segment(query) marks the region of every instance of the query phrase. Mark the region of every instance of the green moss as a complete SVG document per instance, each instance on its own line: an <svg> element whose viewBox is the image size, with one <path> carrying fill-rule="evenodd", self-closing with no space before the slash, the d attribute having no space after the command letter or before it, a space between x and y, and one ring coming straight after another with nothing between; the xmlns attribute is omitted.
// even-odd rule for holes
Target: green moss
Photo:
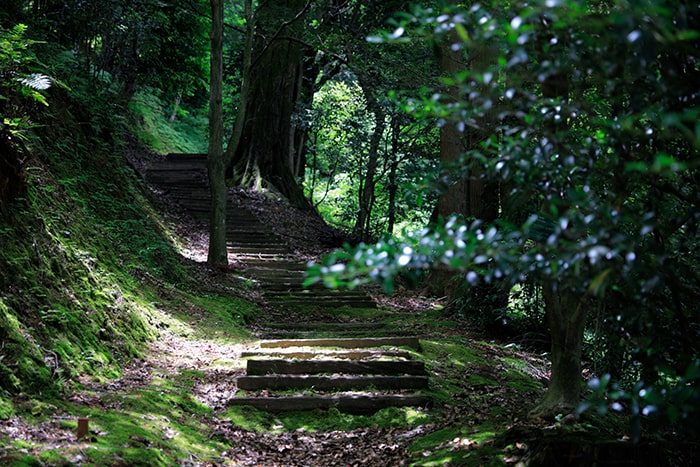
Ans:
<svg viewBox="0 0 700 467"><path fill-rule="evenodd" d="M85 449L88 463L95 465L109 465L148 466L168 466L172 465L173 460L166 457L160 448L131 447L127 446L116 449L109 445L106 449L92 448ZM137 444L137 437L130 441L133 444Z"/></svg>
<svg viewBox="0 0 700 467"><path fill-rule="evenodd" d="M381 428L400 427L410 427L428 423L432 420L433 414L411 408L402 408L392 407L380 410L370 415L355 415L341 412L335 409L293 412L285 412L277 414L273 414L244 406L235 406L228 409L221 417L230 419L233 424L247 430L260 432L271 431L295 431L299 429L303 429L308 432L347 431L362 427L377 427Z"/></svg>
<svg viewBox="0 0 700 467"><path fill-rule="evenodd" d="M439 341L421 341L423 352L427 358L441 362L446 362L465 369L468 364L475 365L488 365L489 363L483 356L483 352L477 349L472 348L466 343L457 341L451 342L447 338Z"/></svg>
<svg viewBox="0 0 700 467"><path fill-rule="evenodd" d="M40 453L38 457L42 465L71 465L72 463L62 454L54 450L48 450Z"/></svg>
<svg viewBox="0 0 700 467"><path fill-rule="evenodd" d="M541 383L526 375L516 370L507 370L504 376L507 381L506 385L512 388L519 392L534 392L541 393L544 389Z"/></svg>
<svg viewBox="0 0 700 467"><path fill-rule="evenodd" d="M0 420L6 420L15 415L14 405L11 401L5 398L0 394ZM0 366L0 373L5 370Z"/></svg>
<svg viewBox="0 0 700 467"><path fill-rule="evenodd" d="M44 464L37 459L33 456L29 455L25 455L12 459L7 459L13 467L40 467Z"/></svg>
<svg viewBox="0 0 700 467"><path fill-rule="evenodd" d="M494 387L501 386L499 382L494 380L475 373L469 375L468 384L474 386L489 386Z"/></svg>
<svg viewBox="0 0 700 467"><path fill-rule="evenodd" d="M487 466L504 465L502 451L492 446L497 431L490 422L482 425L473 427L466 431L454 426L446 427L416 439L409 447L409 451L412 455L409 461L412 466L474 465L483 465Z"/></svg>
<svg viewBox="0 0 700 467"><path fill-rule="evenodd" d="M192 337L197 338L215 339L220 338L228 339L249 337L249 333L245 330L244 325L253 321L259 310L256 304L243 299L227 295L208 294L201 296L188 295L188 300L207 312L202 314L195 333Z"/></svg>
<svg viewBox="0 0 700 467"><path fill-rule="evenodd" d="M425 436L419 438L409 445L409 452L415 453L424 452L455 438L460 434L460 430L455 427L447 427L433 432Z"/></svg>
<svg viewBox="0 0 700 467"><path fill-rule="evenodd" d="M170 122L164 104L150 90L142 90L136 94L130 105L131 109L137 117L133 126L140 140L148 145L157 152L164 154L172 152L195 153L206 153L207 149L206 131L207 125L206 116L194 114L184 111L179 112L176 122Z"/></svg>

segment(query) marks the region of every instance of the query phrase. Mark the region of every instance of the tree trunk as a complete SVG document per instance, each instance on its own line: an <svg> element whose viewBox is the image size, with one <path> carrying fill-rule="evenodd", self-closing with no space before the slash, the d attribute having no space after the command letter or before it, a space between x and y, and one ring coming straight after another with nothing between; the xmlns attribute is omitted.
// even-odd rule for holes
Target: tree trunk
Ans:
<svg viewBox="0 0 700 467"><path fill-rule="evenodd" d="M299 80L300 87L296 113L293 128L292 155L291 165L293 175L298 179L303 180L306 168L308 132L310 128L307 119L313 107L313 100L316 89L316 82L321 70L320 66L317 64L315 51L311 50L307 50L303 60L302 75Z"/></svg>
<svg viewBox="0 0 700 467"><path fill-rule="evenodd" d="M488 223L494 222L499 217L499 184L487 180L483 177L484 171L479 163L469 164L466 173L460 173L462 169L462 156L466 150L477 148L489 135L495 109L485 115L478 128L471 129L466 133L459 130L455 123L447 121L440 129L440 161L447 171L444 178L447 184L440 196L432 219L446 218L455 214L461 215L466 218L476 218ZM449 302L467 297L472 303L474 308L501 308L507 305L508 293L496 285L467 286L464 280L457 279L452 271L436 269L431 271L426 280L426 291L437 296L446 296ZM440 67L443 75L452 78L467 66L476 71L486 70L495 54L488 50L472 50L469 57L464 57L462 52L453 50L451 45L459 40L453 32L440 46ZM459 93L457 86L450 86L446 91L449 100L456 102L463 98Z"/></svg>
<svg viewBox="0 0 700 467"><path fill-rule="evenodd" d="M399 162L397 156L399 148L399 136L401 131L398 117L394 114L391 121L391 142L388 178L388 212L387 233L392 234L396 223L396 199L398 190L397 175Z"/></svg>
<svg viewBox="0 0 700 467"><path fill-rule="evenodd" d="M587 314L587 306L586 299L573 291L560 287L557 283L543 285L543 298L545 303L547 320L552 340L551 363L551 373L548 389L543 399L530 413L530 417L550 419L560 414L570 413L578 406L581 388L581 359L583 338Z"/></svg>
<svg viewBox="0 0 700 467"><path fill-rule="evenodd" d="M222 107L223 73L223 33L224 15L223 0L210 0L212 12L211 45L210 95L209 126L209 142L207 163L211 197L210 228L210 235L207 264L214 266L228 265L226 239L226 211L227 191L225 183L225 167L223 149L223 111Z"/></svg>
<svg viewBox="0 0 700 467"><path fill-rule="evenodd" d="M256 11L253 25L255 34L252 40L252 50L248 64L244 65L244 83L241 94L241 102L235 130L227 149L227 154L233 173L234 181L241 186L260 190L264 182L277 189L294 205L304 209L312 209L295 177L293 164L294 156L293 144L294 126L292 121L301 86L303 59L303 45L295 40L303 35L306 4L304 0L271 0L261 3Z"/></svg>
<svg viewBox="0 0 700 467"><path fill-rule="evenodd" d="M184 91L180 90L174 100L174 102L173 109L169 118L169 123L173 123L177 120L177 115L182 98L182 94L183 92Z"/></svg>
<svg viewBox="0 0 700 467"><path fill-rule="evenodd" d="M549 325L552 342L551 362L552 366L549 386L544 398L530 413L531 417L552 418L559 414L572 412L579 402L582 381L581 372L581 356L587 312L587 297L573 291L562 283L543 283L543 298L546 318ZM542 85L542 97L569 99L569 73L564 70L548 78ZM561 130L560 126L567 126L564 118L560 123L553 122L551 127L545 129L552 135ZM549 199L557 198L564 209L565 200L560 198L560 191L549 194ZM541 208L543 212L549 211L548 199Z"/></svg>
<svg viewBox="0 0 700 467"><path fill-rule="evenodd" d="M359 208L354 229L354 233L362 241L368 241L371 233L370 224L371 211L375 196L376 175L378 166L379 149L386 125L385 113L375 95L369 84L360 79L360 83L362 87L367 103L368 110L374 114L375 118L375 126L368 151L365 175L361 178L359 192Z"/></svg>

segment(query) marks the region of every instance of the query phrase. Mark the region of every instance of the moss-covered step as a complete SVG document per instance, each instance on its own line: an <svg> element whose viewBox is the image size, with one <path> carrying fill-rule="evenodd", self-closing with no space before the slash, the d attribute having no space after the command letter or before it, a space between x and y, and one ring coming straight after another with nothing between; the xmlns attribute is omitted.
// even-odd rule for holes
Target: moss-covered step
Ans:
<svg viewBox="0 0 700 467"><path fill-rule="evenodd" d="M261 323L260 326L264 328L287 330L307 331L312 330L316 331L333 330L372 330L381 329L386 327L386 323L382 322L312 322L290 323L277 323L269 322L267 323Z"/></svg>
<svg viewBox="0 0 700 467"><path fill-rule="evenodd" d="M270 397L246 397L229 399L229 405L246 406L251 406L260 410L272 412L295 411L336 408L342 412L357 414L373 413L379 410L389 407L400 407L411 406L428 408L432 406L432 400L429 396L411 394L407 395L358 395L336 396L292 396Z"/></svg>
<svg viewBox="0 0 700 467"><path fill-rule="evenodd" d="M371 389L384 390L424 389L428 388L428 377L424 375L374 376L319 376L297 375L267 375L265 376L244 376L237 379L238 388L244 390L260 390L264 389L273 390L306 389L313 389L319 391L339 391Z"/></svg>
<svg viewBox="0 0 700 467"><path fill-rule="evenodd" d="M380 329L378 330L354 330L350 331L334 330L302 331L270 330L262 330L257 333L268 339L294 339L317 338L329 338L333 337L356 338L365 338L376 337L387 334ZM392 330L393 336L401 336L403 335L410 336L415 333L409 330L401 331Z"/></svg>
<svg viewBox="0 0 700 467"><path fill-rule="evenodd" d="M292 359L334 358L339 359L357 360L368 359L366 360L385 358L400 358L409 359L412 357L410 353L405 351L347 350L349 351L325 350L307 351L291 349L280 349L276 350L242 351L241 358L258 357L266 357L264 358L274 357Z"/></svg>
<svg viewBox="0 0 700 467"><path fill-rule="evenodd" d="M247 360L247 375L289 374L352 374L415 375L426 375L423 361L386 361L380 360L366 361L332 360L282 360L278 359L256 360Z"/></svg>
<svg viewBox="0 0 700 467"><path fill-rule="evenodd" d="M309 338L332 337L376 337L381 333L386 334L385 329L387 325L381 322L311 322L307 323L260 323L261 328L260 332L266 339L294 339ZM395 336L408 335L414 335L414 332L402 331L398 332L391 330Z"/></svg>
<svg viewBox="0 0 700 467"><path fill-rule="evenodd" d="M356 299L338 299L334 297L325 297L319 296L310 301L308 297L290 298L271 298L266 301L274 307L282 307L286 310L314 306L324 309L349 308L357 309L376 308L376 303L368 299L364 299L360 297Z"/></svg>
<svg viewBox="0 0 700 467"><path fill-rule="evenodd" d="M421 347L418 337L410 336L404 337L385 337L363 338L330 338L308 339L280 339L264 340L260 341L260 348L279 348L302 347L333 347L350 349L355 348L367 348L388 346L395 347L408 347L420 351Z"/></svg>

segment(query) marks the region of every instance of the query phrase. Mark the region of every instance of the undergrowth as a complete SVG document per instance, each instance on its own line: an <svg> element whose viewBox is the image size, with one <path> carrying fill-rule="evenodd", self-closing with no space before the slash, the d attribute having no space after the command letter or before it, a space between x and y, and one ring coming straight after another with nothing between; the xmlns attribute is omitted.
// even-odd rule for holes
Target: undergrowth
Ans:
<svg viewBox="0 0 700 467"><path fill-rule="evenodd" d="M123 363L141 355L163 318L156 305L166 288L178 296L180 308L218 307L218 321L226 320L231 333L242 335L244 331L236 331L254 312L253 306L230 296L226 307L213 297L197 297L187 293L193 274L192 269L179 254L169 224L152 208L151 195L125 160L126 111L113 97L109 90L76 77L74 82L51 88L47 94L48 107L25 106L32 123L24 129L23 196L15 199L0 215L0 418L5 419L22 410L15 401L25 393L30 397L49 400L69 391L78 376L85 375L101 380L117 377ZM75 64L63 53L48 65L56 74L67 74Z"/></svg>
<svg viewBox="0 0 700 467"><path fill-rule="evenodd" d="M176 118L171 122L169 112L173 112L157 96L154 89L146 89L138 92L130 104L130 109L133 116L133 128L140 141L147 145L153 150L161 154L174 153L206 153L208 145L206 137L208 121L204 112L195 110L189 111L181 108L175 112Z"/></svg>

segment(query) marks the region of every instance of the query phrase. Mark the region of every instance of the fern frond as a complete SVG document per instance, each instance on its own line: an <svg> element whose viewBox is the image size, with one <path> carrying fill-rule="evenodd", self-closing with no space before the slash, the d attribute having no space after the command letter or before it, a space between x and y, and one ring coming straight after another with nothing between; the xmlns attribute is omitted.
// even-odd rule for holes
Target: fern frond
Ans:
<svg viewBox="0 0 700 467"><path fill-rule="evenodd" d="M51 79L47 76L39 73L35 73L27 76L23 78L19 78L20 83L33 89L38 91L42 91L50 88L51 84Z"/></svg>

